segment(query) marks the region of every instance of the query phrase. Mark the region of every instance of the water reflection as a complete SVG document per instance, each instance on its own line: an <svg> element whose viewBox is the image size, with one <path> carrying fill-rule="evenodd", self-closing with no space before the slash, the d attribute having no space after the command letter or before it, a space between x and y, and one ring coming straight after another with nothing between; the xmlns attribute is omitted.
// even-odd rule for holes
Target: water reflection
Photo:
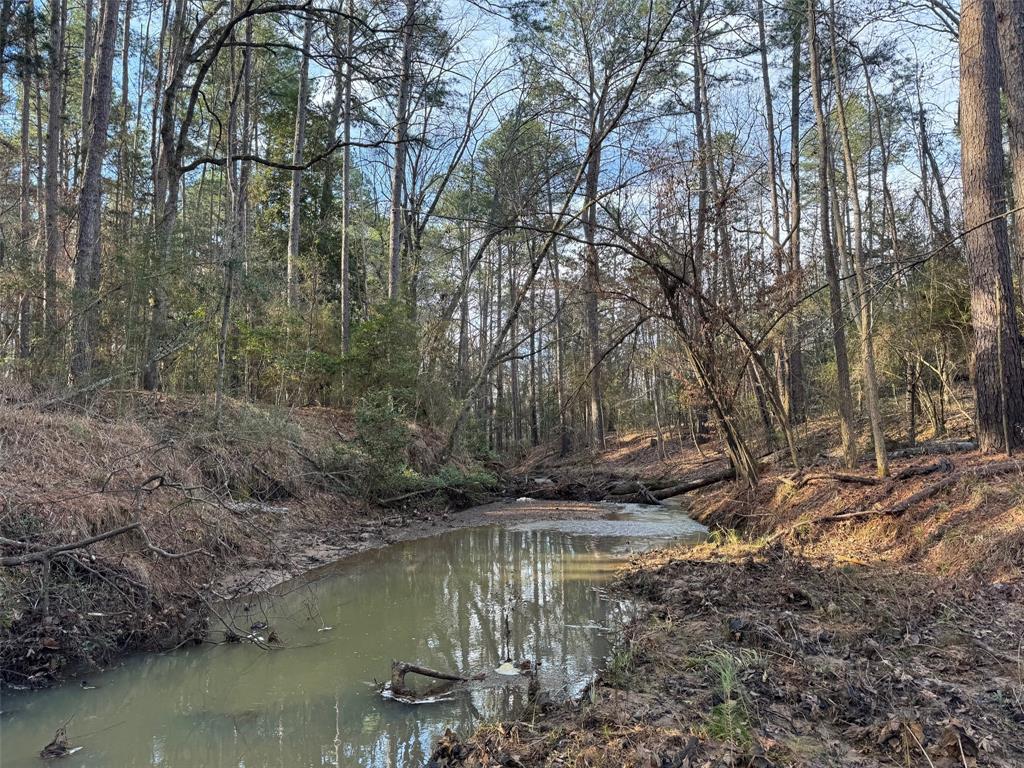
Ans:
<svg viewBox="0 0 1024 768"><path fill-rule="evenodd" d="M585 536L542 527L464 529L367 553L283 587L274 598L232 607L239 619L266 620L289 648L267 652L248 645L190 648L166 655L140 656L90 680L98 689L83 691L76 681L46 692L5 694L0 732L2 766L39 766L38 751L65 720L71 742L85 749L61 761L62 766L164 766L168 768L343 766L404 766L424 763L433 741L446 725L465 731L483 719L508 713L525 693L520 680L458 693L450 702L412 707L380 699L373 688L374 678L386 679L392 657L468 673L493 668L504 658L506 614L512 658L541 660L542 686L568 688L587 678L608 649L602 627L622 608L604 598L599 589L629 552L642 544L637 536Z"/></svg>

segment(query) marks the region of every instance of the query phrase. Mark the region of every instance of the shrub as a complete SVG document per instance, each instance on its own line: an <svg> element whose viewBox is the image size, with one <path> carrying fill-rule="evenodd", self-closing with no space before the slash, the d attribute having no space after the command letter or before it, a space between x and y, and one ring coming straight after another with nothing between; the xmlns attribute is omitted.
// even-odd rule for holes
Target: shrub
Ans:
<svg viewBox="0 0 1024 768"><path fill-rule="evenodd" d="M356 399L384 392L400 407L411 408L415 406L419 362L417 326L408 318L405 307L392 301L382 307L367 320L356 327L352 336L351 350L344 360L343 366L351 395Z"/></svg>
<svg viewBox="0 0 1024 768"><path fill-rule="evenodd" d="M406 447L409 441L409 433L404 414L390 391L380 390L365 394L360 400L355 410L357 445L366 457L366 469L368 485L375 491L398 485L406 465Z"/></svg>

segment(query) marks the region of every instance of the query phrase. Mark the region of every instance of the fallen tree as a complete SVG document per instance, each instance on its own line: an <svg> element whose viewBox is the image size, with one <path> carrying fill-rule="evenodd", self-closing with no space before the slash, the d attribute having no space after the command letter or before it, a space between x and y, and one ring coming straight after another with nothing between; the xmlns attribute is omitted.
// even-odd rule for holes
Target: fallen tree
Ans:
<svg viewBox="0 0 1024 768"><path fill-rule="evenodd" d="M978 449L978 443L971 441L930 441L888 452L888 458L906 458L915 456L935 454L950 454L973 451Z"/></svg>
<svg viewBox="0 0 1024 768"><path fill-rule="evenodd" d="M659 503L663 500L735 478L737 473L733 467L728 466L690 478L671 481L634 481L618 482L606 491L605 500L623 503Z"/></svg>
<svg viewBox="0 0 1024 768"><path fill-rule="evenodd" d="M169 552L153 544L141 523L137 521L74 542L46 547L29 542L0 537L0 545L31 550L18 555L0 556L0 566L13 567L38 562L45 562L56 556L75 550L85 548L93 544L136 530L141 534L145 544L145 548L165 558L176 559L196 554L212 555L203 549L199 548L180 553Z"/></svg>
<svg viewBox="0 0 1024 768"><path fill-rule="evenodd" d="M902 514L918 504L931 498L966 478L987 478L1024 470L1024 463L1016 460L1005 461L967 468L950 473L938 481L913 494L904 500L885 507L878 507L826 516L818 519L822 521L836 521L868 516L893 516Z"/></svg>
<svg viewBox="0 0 1024 768"><path fill-rule="evenodd" d="M135 522L74 542L43 548L31 543L0 537L0 545L18 547L31 550L31 551L18 555L0 557L0 565L11 567L36 562L44 562L61 553L86 547L98 542L123 534L141 527L141 522Z"/></svg>

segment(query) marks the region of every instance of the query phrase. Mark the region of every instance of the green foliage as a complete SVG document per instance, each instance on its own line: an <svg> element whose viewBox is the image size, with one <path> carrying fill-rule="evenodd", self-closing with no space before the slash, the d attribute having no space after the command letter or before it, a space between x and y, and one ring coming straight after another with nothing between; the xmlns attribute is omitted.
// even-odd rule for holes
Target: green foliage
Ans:
<svg viewBox="0 0 1024 768"><path fill-rule="evenodd" d="M607 668L602 675L602 679L609 685L615 688L624 689L628 687L631 679L635 660L632 648L627 645L620 645L613 650Z"/></svg>
<svg viewBox="0 0 1024 768"><path fill-rule="evenodd" d="M352 337L351 350L344 360L343 366L350 395L354 398L361 398L371 394L384 393L387 399L402 407L415 408L417 378L419 366L418 327L409 319L406 308L397 302L388 302L355 328Z"/></svg>
<svg viewBox="0 0 1024 768"><path fill-rule="evenodd" d="M499 479L494 474L479 466L473 465L466 467L451 465L444 465L435 475L431 476L432 481L442 488L458 488L462 493L472 494L477 493L482 494L496 490L499 486Z"/></svg>
<svg viewBox="0 0 1024 768"><path fill-rule="evenodd" d="M744 747L751 743L750 717L743 688L739 680L741 672L751 667L763 665L764 659L754 651L741 651L735 654L723 649L717 649L704 659L706 668L710 674L722 701L713 707L708 715L706 728L711 737Z"/></svg>
<svg viewBox="0 0 1024 768"><path fill-rule="evenodd" d="M379 390L365 394L358 404L355 412L356 422L357 444L367 459L364 468L368 484L376 491L398 484L399 477L406 466L406 447L409 441L409 432L404 415L389 391Z"/></svg>

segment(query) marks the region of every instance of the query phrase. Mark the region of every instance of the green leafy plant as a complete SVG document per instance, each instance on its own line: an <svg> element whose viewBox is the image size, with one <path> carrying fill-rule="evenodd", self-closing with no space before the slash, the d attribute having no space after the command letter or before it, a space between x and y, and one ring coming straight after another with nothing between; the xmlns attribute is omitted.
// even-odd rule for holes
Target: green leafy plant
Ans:
<svg viewBox="0 0 1024 768"><path fill-rule="evenodd" d="M353 330L351 352L345 358L342 365L351 395L356 398L385 395L400 407L411 409L416 405L417 376L419 367L418 328L408 317L406 307L394 302L388 302Z"/></svg>
<svg viewBox="0 0 1024 768"><path fill-rule="evenodd" d="M409 432L404 414L390 391L379 391L366 394L359 402L355 410L357 445L366 458L365 470L369 486L376 494L385 489L399 487L402 480L401 476L406 467L406 449L409 439Z"/></svg>

